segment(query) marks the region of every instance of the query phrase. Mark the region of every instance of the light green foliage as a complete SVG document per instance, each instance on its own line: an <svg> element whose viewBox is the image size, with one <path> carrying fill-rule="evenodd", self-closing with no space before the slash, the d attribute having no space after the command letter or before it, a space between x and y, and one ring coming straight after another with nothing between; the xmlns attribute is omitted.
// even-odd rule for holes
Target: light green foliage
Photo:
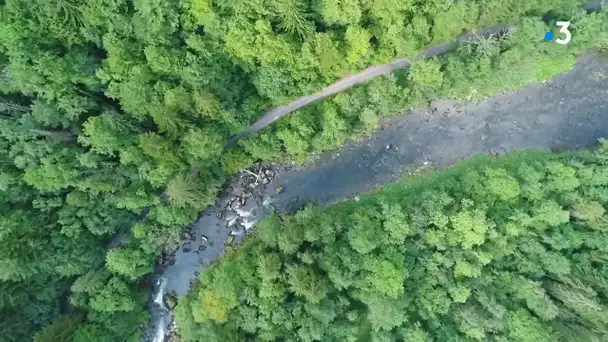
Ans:
<svg viewBox="0 0 608 342"><path fill-rule="evenodd" d="M548 321L556 317L558 313L558 308L547 295L540 282L535 282L521 277L513 279L509 286L511 291L518 299L523 300L528 308L542 319Z"/></svg>
<svg viewBox="0 0 608 342"><path fill-rule="evenodd" d="M325 104L321 122L323 131L313 140L313 146L319 149L334 149L340 146L348 136L348 132L350 129L349 125L345 119L341 117L337 109L333 106L329 104Z"/></svg>
<svg viewBox="0 0 608 342"><path fill-rule="evenodd" d="M477 4L462 2L452 2L452 5L444 9L436 14L435 20L445 24L441 25L434 25L432 30L433 40L436 42L445 41L474 27L475 26L478 15L479 8Z"/></svg>
<svg viewBox="0 0 608 342"><path fill-rule="evenodd" d="M407 218L400 205L394 204L382 203L383 230L388 233L389 243L400 245L404 244L405 240L412 232L412 230L407 220Z"/></svg>
<svg viewBox="0 0 608 342"><path fill-rule="evenodd" d="M179 175L170 181L167 186L167 193L170 203L179 207L192 206L197 208L200 207L199 203L203 202L204 198L204 190L202 187L201 181L190 175Z"/></svg>
<svg viewBox="0 0 608 342"><path fill-rule="evenodd" d="M280 275L281 266L281 262L277 254L264 254L259 256L258 263L257 273L260 278L265 281L271 281L278 278Z"/></svg>
<svg viewBox="0 0 608 342"><path fill-rule="evenodd" d="M132 311L135 307L136 304L132 298L131 291L126 283L120 279L113 277L102 287L98 291L90 300L90 307L98 311L105 311L109 312L120 311Z"/></svg>
<svg viewBox="0 0 608 342"><path fill-rule="evenodd" d="M379 120L378 116L377 115L373 110L369 108L365 108L362 112L360 118L362 124L365 130L365 131L369 132L376 128L378 124Z"/></svg>
<svg viewBox="0 0 608 342"><path fill-rule="evenodd" d="M149 256L140 250L131 250L123 248L118 248L109 252L107 256L107 266L110 271L125 276L134 280L145 274L150 273L153 269L152 261Z"/></svg>
<svg viewBox="0 0 608 342"><path fill-rule="evenodd" d="M562 209L560 205L553 201L549 200L541 203L539 206L532 208L533 218L535 224L538 229L544 229L548 227L556 226L569 221L569 212Z"/></svg>
<svg viewBox="0 0 608 342"><path fill-rule="evenodd" d="M466 209L458 213L453 217L450 218L451 224L455 234L456 242L461 244L466 249L470 249L474 246L483 244L485 240L485 235L489 227L486 221L484 210L477 209L473 210ZM470 202L465 200L464 208L468 208Z"/></svg>
<svg viewBox="0 0 608 342"><path fill-rule="evenodd" d="M347 29L345 33L345 38L348 44L347 61L352 65L357 65L361 60L370 50L370 45L369 41L371 37L370 36L369 32L359 27L350 25Z"/></svg>
<svg viewBox="0 0 608 342"><path fill-rule="evenodd" d="M412 84L413 93L418 97L425 100L437 96L437 93L442 86L444 81L444 77L441 71L441 63L434 59L429 60L419 60L414 62L408 74L408 78Z"/></svg>
<svg viewBox="0 0 608 342"><path fill-rule="evenodd" d="M361 19L362 15L362 11L359 0L317 0L316 3L317 8L316 9L318 13L322 16L323 20L329 24L336 24L340 25L357 24Z"/></svg>
<svg viewBox="0 0 608 342"><path fill-rule="evenodd" d="M604 271L606 230L596 229L606 219L603 207L608 201L605 186L598 189L589 173L606 167L606 149L593 152L571 152L563 155L546 152L525 152L501 158L482 157L461 164L450 170L408 178L354 202L343 202L327 208L307 207L294 215L272 216L260 222L257 234L240 248L201 275L201 283L179 311L178 326L187 329L189 340L204 339L211 330L218 336L254 336L259 339L373 341L426 341L471 340L556 341L558 337L601 341L606 336L608 279ZM538 188L533 197L528 189L533 183ZM333 227L331 234L321 227ZM564 209L571 206L572 216Z"/></svg>
<svg viewBox="0 0 608 342"><path fill-rule="evenodd" d="M218 292L209 291L203 296L201 303L197 306L193 306L193 318L198 321L203 321L207 318L219 323L225 323L228 319L229 310L235 305L231 303L235 302L228 297L217 293Z"/></svg>
<svg viewBox="0 0 608 342"><path fill-rule="evenodd" d="M297 35L300 38L305 38L310 35L311 35L314 30L313 24L307 20L308 15L305 13L306 9L303 1L299 0L273 0L272 4L280 21L279 27L288 33Z"/></svg>
<svg viewBox="0 0 608 342"><path fill-rule="evenodd" d="M297 295L304 296L306 300L312 303L317 303L325 297L327 290L327 285L324 279L319 279L319 278L314 270L310 268L302 266L290 267L287 270L287 282L291 291Z"/></svg>
<svg viewBox="0 0 608 342"><path fill-rule="evenodd" d="M210 159L217 156L221 150L221 141L222 141L217 132L210 129L197 129L192 129L187 132L183 140L186 153L192 158L202 160Z"/></svg>
<svg viewBox="0 0 608 342"><path fill-rule="evenodd" d="M87 146L94 152L102 154L107 154L113 156L116 152L121 150L134 142L133 130L118 118L116 113L105 113L101 115L89 118L83 125L84 134L79 137L79 141L82 145Z"/></svg>
<svg viewBox="0 0 608 342"><path fill-rule="evenodd" d="M375 293L362 295L360 300L367 305L367 317L374 331L387 330L387 331L399 326L407 321L406 301L403 296L396 298L385 297Z"/></svg>
<svg viewBox="0 0 608 342"><path fill-rule="evenodd" d="M497 196L500 200L507 201L515 199L519 196L520 192L519 184L517 180L513 177L507 174L506 170L493 170L489 169L491 170L486 170L487 181L486 182L485 187L488 192Z"/></svg>
<svg viewBox="0 0 608 342"><path fill-rule="evenodd" d="M578 203L573 207L571 211L571 215L581 220L586 221L594 221L604 216L605 210L601 203L594 201L590 201L588 202Z"/></svg>
<svg viewBox="0 0 608 342"><path fill-rule="evenodd" d="M466 277L475 278L481 276L481 268L477 265L471 263L465 260L456 260L454 268L454 277Z"/></svg>
<svg viewBox="0 0 608 342"><path fill-rule="evenodd" d="M508 338L514 341L524 341L545 342L553 341L550 328L549 328L528 312L520 309L520 310L509 312L508 325L509 329Z"/></svg>
<svg viewBox="0 0 608 342"><path fill-rule="evenodd" d="M366 279L375 291L388 297L395 298L403 292L403 283L404 279L407 274L407 270L400 265L398 266L387 260L375 260L368 268L369 272Z"/></svg>
<svg viewBox="0 0 608 342"><path fill-rule="evenodd" d="M429 342L433 339L422 329L421 329L420 325L417 321L413 326L402 330L401 334L405 341L418 342Z"/></svg>
<svg viewBox="0 0 608 342"><path fill-rule="evenodd" d="M382 240L381 237L383 233L375 217L359 213L354 213L351 220L353 225L352 229L349 229L347 235L348 240L352 248L359 253L365 254L370 252L380 245ZM373 214L373 212L369 214Z"/></svg>

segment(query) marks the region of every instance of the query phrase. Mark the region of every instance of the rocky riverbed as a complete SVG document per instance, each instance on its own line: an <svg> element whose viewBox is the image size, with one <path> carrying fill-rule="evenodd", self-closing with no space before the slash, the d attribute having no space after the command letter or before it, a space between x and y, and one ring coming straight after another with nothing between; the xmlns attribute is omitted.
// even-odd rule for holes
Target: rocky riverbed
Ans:
<svg viewBox="0 0 608 342"><path fill-rule="evenodd" d="M186 294L199 271L222 254L228 245L240 243L258 220L264 216L272 207L266 188L275 178L279 172L290 170L289 166L270 164L259 164L234 176L219 197L214 206L207 209L191 227L183 233L181 244L177 249L161 258L159 268L153 278L153 290L151 299L148 305L152 313L152 328L147 330L143 341L152 341L157 342L173 340L172 310L177 302L177 298Z"/></svg>
<svg viewBox="0 0 608 342"><path fill-rule="evenodd" d="M172 315L170 308L172 301L166 294L171 294L177 297L184 295L200 270L221 255L227 245L240 242L255 223L271 210L282 212L298 209L307 201L314 201L324 205L368 191L401 177L405 173L429 166L441 167L478 153L500 154L523 148L544 148L565 149L585 147L595 144L599 137L608 137L608 60L592 54L581 58L575 69L545 83L533 85L515 92L502 93L475 104L453 101L438 101L425 108L409 112L386 121L367 139L346 143L340 150L322 154L301 168L287 168L274 165L258 165L235 176L214 206L205 211L184 238L181 245L163 270L156 275L150 307L153 317L151 328L146 335L145 341L161 341L171 334Z"/></svg>

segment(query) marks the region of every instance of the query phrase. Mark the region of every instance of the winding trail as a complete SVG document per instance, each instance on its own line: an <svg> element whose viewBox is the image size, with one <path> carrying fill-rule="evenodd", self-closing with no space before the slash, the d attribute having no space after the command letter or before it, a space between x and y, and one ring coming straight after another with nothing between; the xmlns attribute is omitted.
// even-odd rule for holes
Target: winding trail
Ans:
<svg viewBox="0 0 608 342"><path fill-rule="evenodd" d="M400 58L385 64L371 66L356 74L348 76L330 85L318 92L313 94L299 97L286 105L278 107L267 112L256 122L241 133L231 138L226 146L232 146L239 140L259 131L279 119L297 110L316 102L337 94L355 86L369 81L377 77L390 74L397 70L410 66L412 60L427 58L444 54L448 52L456 50L459 46L470 43L472 39L508 35L514 30L514 26L502 25L504 26L496 26L479 30L473 30L463 34L453 41L439 45L428 47L411 59L409 58Z"/></svg>
<svg viewBox="0 0 608 342"><path fill-rule="evenodd" d="M318 92L311 95L302 96L285 105L273 109L265 113L260 119L245 130L229 139L226 145L228 147L233 146L239 140L257 132L283 117L315 102L320 101L344 91L355 86L369 81L377 77L390 74L399 69L405 68L411 66L411 60L427 58L444 54L448 52L456 50L459 46L470 43L472 39L481 37L484 38L500 36L507 36L511 34L516 27L513 25L502 25L481 29L475 29L469 32L463 34L454 40L444 44L428 47L411 59L407 58L400 58L385 64L371 66L356 74L348 76L330 85ZM580 7L590 12L603 10L601 0L587 2Z"/></svg>

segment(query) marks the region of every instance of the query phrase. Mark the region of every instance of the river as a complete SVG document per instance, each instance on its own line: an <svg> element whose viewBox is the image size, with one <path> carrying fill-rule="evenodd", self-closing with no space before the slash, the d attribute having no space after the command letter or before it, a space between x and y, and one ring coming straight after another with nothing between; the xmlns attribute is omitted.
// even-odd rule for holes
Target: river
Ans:
<svg viewBox="0 0 608 342"><path fill-rule="evenodd" d="M407 112L386 121L365 140L347 142L340 150L319 154L316 159L299 168L287 170L252 170L257 176L246 173L236 176L214 206L205 211L193 226L192 235L185 239L175 254L175 263L155 275L154 287L149 306L152 313L152 324L144 340L162 342L172 320L172 313L161 300L166 292L180 296L185 295L198 272L221 255L229 238L239 243L253 224L271 210L286 212L295 210L308 200L325 205L368 191L397 179L407 172L430 166L443 167L470 156L481 153L501 154L518 149L533 148L571 149L591 146L601 137L608 137L608 60L591 53L582 57L574 69L542 84L532 85L515 92L507 92L490 97L479 103L468 103L445 100L433 102L429 107Z"/></svg>

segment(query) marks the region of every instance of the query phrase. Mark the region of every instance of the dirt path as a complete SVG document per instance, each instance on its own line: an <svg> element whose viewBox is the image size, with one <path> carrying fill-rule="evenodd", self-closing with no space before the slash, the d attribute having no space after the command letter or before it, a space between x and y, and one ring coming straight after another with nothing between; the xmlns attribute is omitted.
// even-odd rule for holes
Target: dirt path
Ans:
<svg viewBox="0 0 608 342"><path fill-rule="evenodd" d="M369 81L377 77L390 74L397 70L410 66L412 62L407 58L401 58L385 64L372 66L354 75L349 76L330 85L315 94L302 96L283 106L278 107L267 112L255 123L239 134L231 138L227 143L227 147L232 146L239 140L259 131L281 118L304 107L316 102L337 94L355 86ZM510 25L503 25L478 30L476 29L463 34L453 41L439 45L426 48L412 59L427 58L444 54L451 51L455 50L460 46L469 43L472 38L479 37L503 36L511 34L514 26ZM587 1L582 7L589 12L602 10L602 1Z"/></svg>
<svg viewBox="0 0 608 342"><path fill-rule="evenodd" d="M284 116L289 114L310 104L324 99L337 94L355 86L369 81L374 78L381 76L390 74L399 69L407 67L411 65L411 60L407 58L401 58L385 64L372 66L354 75L349 76L334 83L314 94L300 97L286 105L278 107L267 112L256 122L240 134L230 139L228 146L235 144L238 140L257 132ZM412 59L413 60L441 55L447 52L453 51L463 44L470 42L472 38L481 37L499 36L510 34L513 26L497 26L469 32L462 35L453 41L443 44L426 48Z"/></svg>

